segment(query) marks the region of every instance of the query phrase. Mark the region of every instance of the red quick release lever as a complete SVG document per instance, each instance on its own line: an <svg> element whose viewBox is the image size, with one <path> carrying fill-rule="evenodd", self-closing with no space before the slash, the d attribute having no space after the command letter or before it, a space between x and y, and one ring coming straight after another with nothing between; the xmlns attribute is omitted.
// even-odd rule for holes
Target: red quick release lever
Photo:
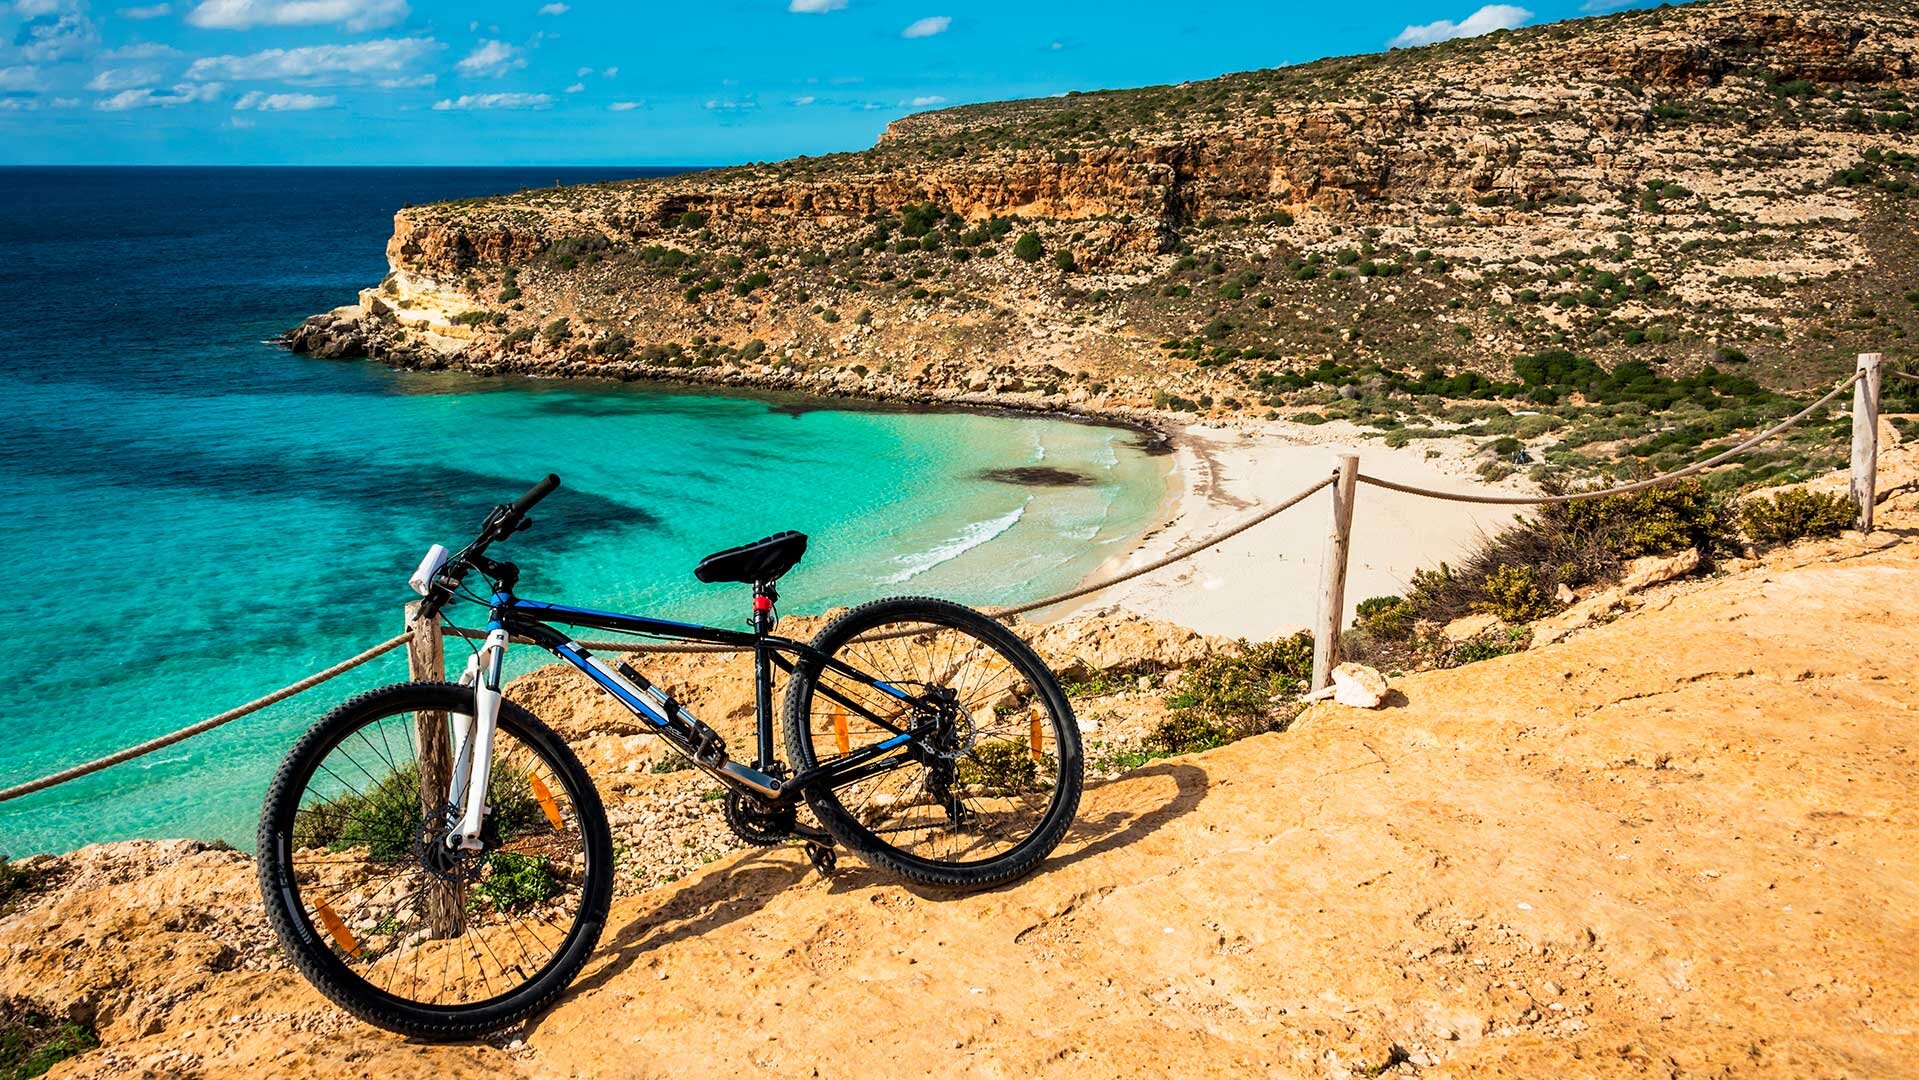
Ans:
<svg viewBox="0 0 1919 1080"><path fill-rule="evenodd" d="M771 597L763 595L755 595L753 607L755 612L760 613L765 613L770 612L773 608L773 602Z"/></svg>

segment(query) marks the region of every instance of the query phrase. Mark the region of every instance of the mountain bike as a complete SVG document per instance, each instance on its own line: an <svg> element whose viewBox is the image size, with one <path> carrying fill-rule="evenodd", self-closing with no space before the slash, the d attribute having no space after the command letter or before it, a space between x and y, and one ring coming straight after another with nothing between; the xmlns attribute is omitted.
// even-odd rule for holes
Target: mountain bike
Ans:
<svg viewBox="0 0 1919 1080"><path fill-rule="evenodd" d="M486 632L460 682L408 682L363 693L334 708L301 737L280 766L266 797L258 834L258 874L266 912L291 962L332 1001L371 1024L426 1039L463 1039L509 1026L553 1004L586 964L609 915L616 853L605 809L587 772L555 731L501 693L508 645L527 641L571 665L693 765L723 785L725 824L750 846L801 842L819 873L834 872L838 847L919 885L972 891L1026 876L1058 845L1078 806L1084 770L1077 726L1067 699L1045 663L1002 623L961 605L925 597L880 598L833 617L809 643L775 635L779 580L802 560L808 538L788 531L707 556L693 570L700 582L751 585L750 630L737 630L562 605L518 597L518 568L487 551L532 525L527 512L560 485L551 474L515 502L493 508L474 539L454 555L435 544L410 579L426 619L463 600L487 609ZM757 728L751 765L738 760L724 738L624 661L607 662L555 624L750 652L754 667ZM773 699L777 671L786 681L782 721L788 762L775 756ZM798 820L804 803L818 827Z"/></svg>

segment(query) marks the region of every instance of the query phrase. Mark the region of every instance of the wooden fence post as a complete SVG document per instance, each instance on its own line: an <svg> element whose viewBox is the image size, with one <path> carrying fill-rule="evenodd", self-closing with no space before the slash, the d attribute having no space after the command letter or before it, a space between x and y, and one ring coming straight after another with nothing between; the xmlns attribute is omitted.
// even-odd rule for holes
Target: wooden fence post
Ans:
<svg viewBox="0 0 1919 1080"><path fill-rule="evenodd" d="M1330 685L1332 669L1339 663L1339 637L1342 619L1358 466L1358 455L1343 455L1340 459L1337 479L1332 488L1333 498L1331 521L1322 559L1321 578L1317 617L1314 633L1314 657L1311 689L1317 691Z"/></svg>
<svg viewBox="0 0 1919 1080"><path fill-rule="evenodd" d="M444 712L416 712L415 729L419 770L419 792L423 811L428 820L444 811L453 772L448 717ZM442 682L446 679L442 625L437 616L431 619L418 619L419 603L406 606L406 626L412 632L407 644L409 678L414 681ZM456 885L434 878L424 893L425 916L432 936L442 938L458 937L463 931L463 913Z"/></svg>
<svg viewBox="0 0 1919 1080"><path fill-rule="evenodd" d="M1859 380L1855 383L1852 412L1851 497L1857 511L1856 523L1861 531L1869 533L1873 527L1876 492L1876 465L1878 438L1878 420L1881 386L1881 353L1866 353L1858 356Z"/></svg>

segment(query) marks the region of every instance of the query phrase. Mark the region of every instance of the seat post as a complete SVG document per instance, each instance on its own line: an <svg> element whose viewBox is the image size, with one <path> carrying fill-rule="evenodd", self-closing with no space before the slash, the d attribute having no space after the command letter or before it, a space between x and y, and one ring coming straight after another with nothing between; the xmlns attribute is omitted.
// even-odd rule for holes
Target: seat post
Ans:
<svg viewBox="0 0 1919 1080"><path fill-rule="evenodd" d="M755 581L754 585L752 625L756 640L754 651L757 731L757 759L754 767L764 773L772 770L776 759L773 735L772 684L772 652L764 640L776 623L774 610L778 597L772 582Z"/></svg>

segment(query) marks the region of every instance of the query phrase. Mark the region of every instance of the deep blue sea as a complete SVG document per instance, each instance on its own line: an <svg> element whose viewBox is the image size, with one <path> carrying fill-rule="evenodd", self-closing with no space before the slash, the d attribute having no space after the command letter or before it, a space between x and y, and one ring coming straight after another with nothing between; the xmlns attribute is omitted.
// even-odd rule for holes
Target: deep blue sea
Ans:
<svg viewBox="0 0 1919 1080"><path fill-rule="evenodd" d="M814 537L807 560L783 582L786 612L805 612L895 592L928 592L982 605L1034 597L1080 580L1146 525L1162 494L1166 470L1127 431L1042 419L870 409L792 398L732 396L632 384L563 383L394 372L376 364L298 358L266 342L306 315L346 303L381 277L392 214L404 204L643 174L637 169L273 169L0 169L0 565L7 570L0 664L0 788L156 735L274 689L398 632L408 575L430 542L463 543L486 510L551 470L566 481L511 547L526 595L704 621L740 623L747 603L737 587L699 586L688 573L700 554L790 527ZM318 714L356 690L405 677L397 653L306 695L144 759L0 807L0 853L24 854L128 837L189 836L250 846L259 800L281 753ZM986 470L1043 463L1094 477L1087 486L1033 489L982 478Z"/></svg>

